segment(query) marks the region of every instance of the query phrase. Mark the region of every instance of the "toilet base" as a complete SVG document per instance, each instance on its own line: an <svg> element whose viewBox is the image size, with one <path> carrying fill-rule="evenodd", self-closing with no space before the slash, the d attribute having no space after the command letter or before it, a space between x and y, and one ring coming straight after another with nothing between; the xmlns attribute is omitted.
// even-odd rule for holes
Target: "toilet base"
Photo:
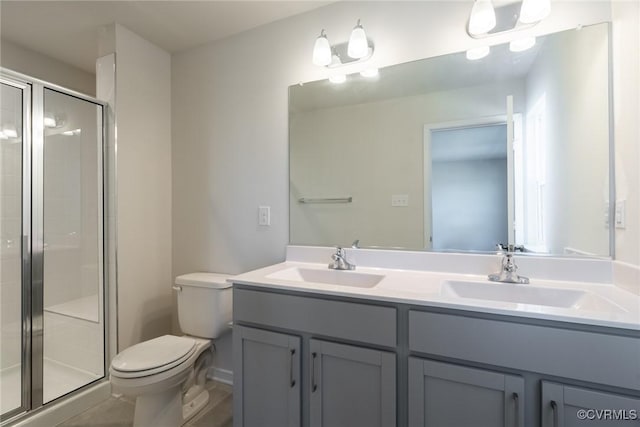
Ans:
<svg viewBox="0 0 640 427"><path fill-rule="evenodd" d="M164 427L178 427L183 424L182 403L182 393L180 385L166 389L160 393L146 394L141 395L136 398L133 427L147 427L151 426Z"/></svg>
<svg viewBox="0 0 640 427"><path fill-rule="evenodd" d="M184 424L197 414L206 406L209 401L209 393L206 389L202 389L198 395L193 398L190 402L184 404L182 408L183 422Z"/></svg>

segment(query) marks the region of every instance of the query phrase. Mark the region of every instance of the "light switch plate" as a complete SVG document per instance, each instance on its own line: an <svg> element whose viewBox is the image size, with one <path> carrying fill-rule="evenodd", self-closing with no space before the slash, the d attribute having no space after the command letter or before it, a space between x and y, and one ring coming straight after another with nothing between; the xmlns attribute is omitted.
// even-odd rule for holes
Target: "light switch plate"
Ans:
<svg viewBox="0 0 640 427"><path fill-rule="evenodd" d="M258 225L263 226L270 226L270 206L259 206L258 209Z"/></svg>
<svg viewBox="0 0 640 427"><path fill-rule="evenodd" d="M391 206L394 207L407 207L409 204L408 195L406 194L399 194L397 195L392 195L391 198Z"/></svg>

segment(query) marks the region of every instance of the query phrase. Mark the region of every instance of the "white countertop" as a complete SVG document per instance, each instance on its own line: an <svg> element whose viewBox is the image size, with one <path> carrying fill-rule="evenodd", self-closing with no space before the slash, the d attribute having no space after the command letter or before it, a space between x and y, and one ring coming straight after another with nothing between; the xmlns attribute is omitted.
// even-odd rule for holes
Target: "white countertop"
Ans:
<svg viewBox="0 0 640 427"><path fill-rule="evenodd" d="M627 329L640 330L640 297L612 284L533 279L529 285L517 285L489 282L485 275L364 267L357 267L355 273L383 275L382 281L372 287L356 287L277 278L272 276L287 277L282 271L294 268L328 270L326 263L312 263L288 261L238 275L229 280L234 283L283 290L397 303L471 311L486 313ZM456 281L475 282L497 286L526 286L533 287L576 290L586 292L595 303L587 303L568 308L460 297L443 290L443 281ZM337 274L353 274L346 270Z"/></svg>

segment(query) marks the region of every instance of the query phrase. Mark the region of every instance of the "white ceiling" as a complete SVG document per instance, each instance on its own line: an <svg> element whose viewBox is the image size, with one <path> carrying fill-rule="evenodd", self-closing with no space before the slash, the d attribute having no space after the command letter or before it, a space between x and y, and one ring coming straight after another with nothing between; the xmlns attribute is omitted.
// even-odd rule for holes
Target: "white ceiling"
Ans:
<svg viewBox="0 0 640 427"><path fill-rule="evenodd" d="M0 0L0 37L19 45L57 59L93 73L98 52L99 31L102 26L117 22L167 51L173 53L218 40L259 26L314 9L332 2L311 0L303 1L246 1L242 0L228 1L203 0L197 1L183 0L161 1L101 1L95 0L73 1L54 1Z"/></svg>

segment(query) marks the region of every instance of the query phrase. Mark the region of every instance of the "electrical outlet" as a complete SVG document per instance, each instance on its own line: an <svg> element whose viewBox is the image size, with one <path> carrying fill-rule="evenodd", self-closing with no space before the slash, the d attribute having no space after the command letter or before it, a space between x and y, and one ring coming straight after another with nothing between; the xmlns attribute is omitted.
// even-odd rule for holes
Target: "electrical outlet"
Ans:
<svg viewBox="0 0 640 427"><path fill-rule="evenodd" d="M270 226L270 207L268 206L259 206L258 209L258 225L263 226Z"/></svg>
<svg viewBox="0 0 640 427"><path fill-rule="evenodd" d="M394 207L407 207L409 204L408 195L406 194L400 194L398 195L392 195L391 198L391 206Z"/></svg>
<svg viewBox="0 0 640 427"><path fill-rule="evenodd" d="M616 202L615 207L615 228L622 229L626 228L626 200L621 200Z"/></svg>

